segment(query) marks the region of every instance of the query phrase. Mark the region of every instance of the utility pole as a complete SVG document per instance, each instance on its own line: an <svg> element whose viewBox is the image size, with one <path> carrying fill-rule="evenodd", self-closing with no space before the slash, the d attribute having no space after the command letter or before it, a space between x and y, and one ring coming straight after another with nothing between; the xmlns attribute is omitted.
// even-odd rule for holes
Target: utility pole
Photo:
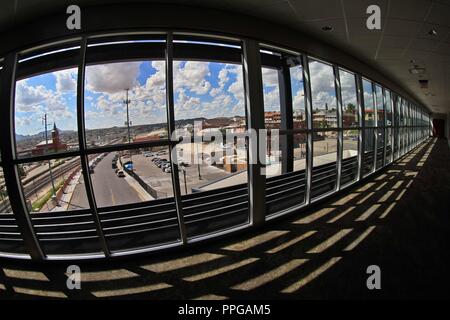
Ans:
<svg viewBox="0 0 450 320"><path fill-rule="evenodd" d="M126 120L128 135L128 142L130 145L131 141L131 123L129 115L129 104L131 101L129 98L128 91L129 93L129 88L126 89L126 98L124 101L124 102L126 105L127 120ZM132 157L132 152L130 149L129 155L130 153L131 167L131 171L134 171L134 167Z"/></svg>
<svg viewBox="0 0 450 320"><path fill-rule="evenodd" d="M127 121L126 121L128 133L128 143L131 143L131 132L129 116L129 103L131 102L128 96L129 89L127 87L126 92L126 99L124 100L124 104L126 104Z"/></svg>
<svg viewBox="0 0 450 320"><path fill-rule="evenodd" d="M52 191L53 193L52 198L55 199L56 205L57 206L59 206L58 200L56 198L56 193L53 176L52 171L51 162L52 161L48 160L49 172L52 187ZM48 139L47 126L48 128L47 119L47 113L45 113L43 118L44 124L45 141L46 145L46 152L48 152Z"/></svg>

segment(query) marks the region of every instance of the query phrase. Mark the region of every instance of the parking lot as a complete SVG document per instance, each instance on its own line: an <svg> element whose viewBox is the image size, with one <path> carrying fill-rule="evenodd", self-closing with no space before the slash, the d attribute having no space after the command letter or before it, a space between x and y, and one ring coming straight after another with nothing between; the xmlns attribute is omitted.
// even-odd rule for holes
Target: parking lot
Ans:
<svg viewBox="0 0 450 320"><path fill-rule="evenodd" d="M158 193L158 198L166 196L171 196L173 193L171 177L171 173L165 172L151 160L157 158L169 160L169 155L167 150L164 154L158 155L151 153L151 156L145 156L145 152L132 156L134 172L136 174ZM201 164L185 164L184 166L180 166L179 175L181 194L185 194L187 188L187 193L191 193L192 188L197 188L210 182L229 176L231 174L205 162Z"/></svg>

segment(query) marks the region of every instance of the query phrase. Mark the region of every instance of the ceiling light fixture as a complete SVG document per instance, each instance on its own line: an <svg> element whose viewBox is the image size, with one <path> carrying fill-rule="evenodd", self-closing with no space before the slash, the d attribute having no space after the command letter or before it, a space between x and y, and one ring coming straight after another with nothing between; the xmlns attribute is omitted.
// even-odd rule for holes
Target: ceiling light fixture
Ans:
<svg viewBox="0 0 450 320"><path fill-rule="evenodd" d="M323 31L332 31L333 29L333 27L328 25L326 25L321 28Z"/></svg>
<svg viewBox="0 0 450 320"><path fill-rule="evenodd" d="M413 66L415 67L409 69L409 72L412 74L424 74L426 71L426 69L422 67L417 66Z"/></svg>

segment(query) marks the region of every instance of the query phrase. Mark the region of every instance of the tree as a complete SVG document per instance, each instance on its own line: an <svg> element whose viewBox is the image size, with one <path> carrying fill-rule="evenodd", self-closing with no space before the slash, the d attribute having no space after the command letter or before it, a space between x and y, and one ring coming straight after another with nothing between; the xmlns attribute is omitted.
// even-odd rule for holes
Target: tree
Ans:
<svg viewBox="0 0 450 320"><path fill-rule="evenodd" d="M356 106L352 103L348 103L346 107L346 112L354 114L353 113L355 112L356 108Z"/></svg>

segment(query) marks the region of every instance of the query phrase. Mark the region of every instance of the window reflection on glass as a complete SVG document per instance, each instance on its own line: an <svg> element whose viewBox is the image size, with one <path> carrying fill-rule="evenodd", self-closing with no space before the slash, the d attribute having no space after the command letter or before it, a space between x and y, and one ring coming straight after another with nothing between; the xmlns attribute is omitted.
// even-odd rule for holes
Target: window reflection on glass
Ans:
<svg viewBox="0 0 450 320"><path fill-rule="evenodd" d="M358 164L358 144L359 130L355 129L356 130L348 130L344 131L343 140L343 150L341 178L341 185L344 185L353 181L357 178Z"/></svg>
<svg viewBox="0 0 450 320"><path fill-rule="evenodd" d="M69 151L78 149L77 117L76 106L76 98L77 68L72 68L43 74L16 81L15 110L15 118L16 148L18 157L23 157L36 156L54 153Z"/></svg>
<svg viewBox="0 0 450 320"><path fill-rule="evenodd" d="M305 162L307 151L307 134L305 133L299 133L294 135L293 143L294 147L294 171L297 171L305 169Z"/></svg>
<svg viewBox="0 0 450 320"><path fill-rule="evenodd" d="M386 108L386 126L392 126L392 105L391 94L389 90L385 89Z"/></svg>
<svg viewBox="0 0 450 320"><path fill-rule="evenodd" d="M374 126L375 124L375 118L374 107L375 109L373 94L372 86L372 82L369 81L365 79L364 78L362 82L363 84L364 104L365 126L367 127Z"/></svg>
<svg viewBox="0 0 450 320"><path fill-rule="evenodd" d="M372 172L374 168L374 163L375 141L375 129L371 128L365 130L364 155L363 168L363 174L366 175Z"/></svg>
<svg viewBox="0 0 450 320"><path fill-rule="evenodd" d="M210 190L247 183L247 148L245 135L246 129L246 123L244 97L243 72L241 65L202 61L174 61L174 87L175 121L177 135L183 137L183 141L176 146L177 160L180 166L179 175L181 194ZM276 108L279 99L275 98L271 108ZM274 79L265 80L273 83Z"/></svg>
<svg viewBox="0 0 450 320"><path fill-rule="evenodd" d="M312 112L313 128L333 128L337 127L337 115L336 98L334 82L334 72L332 66L316 61L309 62L309 66L311 81L312 107Z"/></svg>
<svg viewBox="0 0 450 320"><path fill-rule="evenodd" d="M86 195L80 160L77 156L72 158L67 158L27 163L18 165L18 170L21 182L22 189L25 196L27 207L30 213L66 211L84 209L90 208Z"/></svg>
<svg viewBox="0 0 450 320"><path fill-rule="evenodd" d="M265 129L280 129L281 127L280 97L278 77L278 71L275 69L262 67L262 71L263 87L264 105L264 109Z"/></svg>
<svg viewBox="0 0 450 320"><path fill-rule="evenodd" d="M392 135L393 131L392 128L386 128L386 161L387 163L390 162L392 150L392 139L393 139Z"/></svg>
<svg viewBox="0 0 450 320"><path fill-rule="evenodd" d="M343 136L343 141L344 145L343 152L343 159L350 158L356 156L358 153L358 148L359 132L358 128L353 130L345 130Z"/></svg>
<svg viewBox="0 0 450 320"><path fill-rule="evenodd" d="M358 112L357 107L356 84L356 80L355 75L344 70L340 69L339 73L340 77L341 89L342 100L343 112L343 127L354 127L358 126Z"/></svg>
<svg viewBox="0 0 450 320"><path fill-rule="evenodd" d="M337 158L337 131L325 131L323 132L317 132L313 134L313 167L318 166L332 162L335 162Z"/></svg>
<svg viewBox="0 0 450 320"><path fill-rule="evenodd" d="M376 132L377 132L377 154L376 165L376 169L379 169L383 164L384 144L384 138L385 140L384 134L384 130L383 128L379 128Z"/></svg>
<svg viewBox="0 0 450 320"><path fill-rule="evenodd" d="M403 98L401 101L400 108L400 124L401 126L405 126L406 124L406 102Z"/></svg>
<svg viewBox="0 0 450 320"><path fill-rule="evenodd" d="M336 185L337 165L337 139L338 131L325 131L323 132L317 132L313 134L313 158L312 181L311 197L314 198L334 190Z"/></svg>
<svg viewBox="0 0 450 320"><path fill-rule="evenodd" d="M304 91L303 72L303 68L301 65L297 65L290 68L291 91L292 93L293 117L293 129L307 129L306 118L305 106Z"/></svg>
<svg viewBox="0 0 450 320"><path fill-rule="evenodd" d="M384 126L384 117L383 98L382 89L379 85L375 85L376 104L377 118L377 126L379 127Z"/></svg>
<svg viewBox="0 0 450 320"><path fill-rule="evenodd" d="M173 191L169 150L167 146L161 146L159 147L150 147L133 150L128 150L95 154L90 161L90 174L97 206L102 207L130 204L164 198L173 197Z"/></svg>
<svg viewBox="0 0 450 320"><path fill-rule="evenodd" d="M150 142L168 138L166 106L165 71L165 61L134 61L130 62L120 62L86 66L85 101L85 121L87 145L90 147L117 144L137 143Z"/></svg>

